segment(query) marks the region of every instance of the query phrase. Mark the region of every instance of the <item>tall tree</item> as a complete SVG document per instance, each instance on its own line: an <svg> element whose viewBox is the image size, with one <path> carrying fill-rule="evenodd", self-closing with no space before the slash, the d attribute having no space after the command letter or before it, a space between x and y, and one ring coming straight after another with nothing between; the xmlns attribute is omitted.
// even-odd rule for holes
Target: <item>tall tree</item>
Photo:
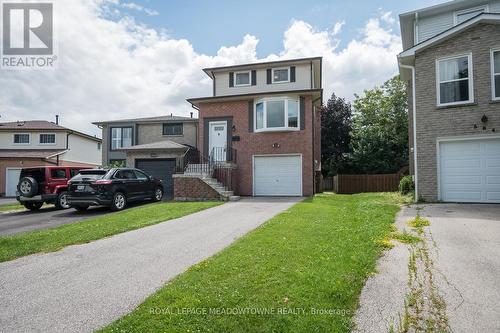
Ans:
<svg viewBox="0 0 500 333"><path fill-rule="evenodd" d="M350 151L350 134L352 127L352 111L351 104L345 101L346 100L333 94L325 106L324 104L321 115L322 131L322 167L324 175L336 175L334 174L345 172L347 168L346 158Z"/></svg>
<svg viewBox="0 0 500 333"><path fill-rule="evenodd" d="M355 173L389 173L399 171L403 166L408 165L408 111L406 87L405 83L396 76L386 82L380 87L365 91L363 96L355 95L353 121L353 134L351 140L351 171Z"/></svg>

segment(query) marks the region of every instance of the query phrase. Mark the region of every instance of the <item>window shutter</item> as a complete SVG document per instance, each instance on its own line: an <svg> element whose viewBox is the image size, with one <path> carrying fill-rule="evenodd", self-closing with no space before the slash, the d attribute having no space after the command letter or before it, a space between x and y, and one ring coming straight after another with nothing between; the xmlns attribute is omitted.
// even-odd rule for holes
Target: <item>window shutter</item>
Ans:
<svg viewBox="0 0 500 333"><path fill-rule="evenodd" d="M305 128L305 97L301 96L300 99L300 130L304 130Z"/></svg>
<svg viewBox="0 0 500 333"><path fill-rule="evenodd" d="M252 100L248 102L248 129L250 133L253 132L253 123L254 115L253 117L254 111L254 105L253 100Z"/></svg>
<svg viewBox="0 0 500 333"><path fill-rule="evenodd" d="M267 84L271 84L272 82L272 69L267 69Z"/></svg>
<svg viewBox="0 0 500 333"><path fill-rule="evenodd" d="M291 66L290 69L290 82L295 82L296 80L296 68L295 66Z"/></svg>
<svg viewBox="0 0 500 333"><path fill-rule="evenodd" d="M251 73L251 85L255 86L256 84L256 70L252 70Z"/></svg>
<svg viewBox="0 0 500 333"><path fill-rule="evenodd" d="M229 87L234 87L234 72L229 72Z"/></svg>

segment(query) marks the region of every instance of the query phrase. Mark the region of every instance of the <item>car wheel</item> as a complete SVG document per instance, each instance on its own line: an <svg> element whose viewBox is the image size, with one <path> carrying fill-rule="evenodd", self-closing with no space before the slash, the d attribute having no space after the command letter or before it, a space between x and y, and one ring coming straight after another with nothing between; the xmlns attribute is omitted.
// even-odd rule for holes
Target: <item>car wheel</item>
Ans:
<svg viewBox="0 0 500 333"><path fill-rule="evenodd" d="M111 204L111 208L113 211L117 211L122 210L126 207L127 201L125 194L121 192L116 192L113 197L112 203Z"/></svg>
<svg viewBox="0 0 500 333"><path fill-rule="evenodd" d="M160 187L159 187L155 189L154 193L153 200L157 202L161 201L163 197L163 189Z"/></svg>
<svg viewBox="0 0 500 333"><path fill-rule="evenodd" d="M78 206L74 206L72 207L78 211L85 211L90 207L87 205L76 205Z"/></svg>
<svg viewBox="0 0 500 333"><path fill-rule="evenodd" d="M22 196L27 197L32 197L37 194L38 190L38 186L37 182L34 178L30 177L24 177L19 181L18 186L18 190Z"/></svg>
<svg viewBox="0 0 500 333"><path fill-rule="evenodd" d="M64 191L60 193L59 194L55 205L57 209L66 209L70 208L70 206L67 199L68 195L69 194L65 191Z"/></svg>
<svg viewBox="0 0 500 333"><path fill-rule="evenodd" d="M39 210L43 205L43 202L38 202L34 203L24 203L25 208L26 208L33 211Z"/></svg>

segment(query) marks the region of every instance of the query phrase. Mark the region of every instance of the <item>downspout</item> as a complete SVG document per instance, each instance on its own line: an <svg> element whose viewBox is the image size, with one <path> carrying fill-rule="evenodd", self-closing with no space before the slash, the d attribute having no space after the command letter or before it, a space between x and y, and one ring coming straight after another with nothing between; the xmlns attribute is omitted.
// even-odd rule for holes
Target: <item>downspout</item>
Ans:
<svg viewBox="0 0 500 333"><path fill-rule="evenodd" d="M403 65L399 60L399 66L402 68L410 69L412 73L412 118L413 140L413 144L414 166L414 173L415 195L415 200L417 203L419 196L418 185L417 150L417 146L416 123L416 80L415 67L408 65Z"/></svg>
<svg viewBox="0 0 500 333"><path fill-rule="evenodd" d="M198 121L196 126L195 127L195 133L196 137L195 142L195 148L198 149L198 145L199 137L198 139L199 131L200 121L199 108L197 107L193 104L191 104L191 107L196 110L198 111Z"/></svg>

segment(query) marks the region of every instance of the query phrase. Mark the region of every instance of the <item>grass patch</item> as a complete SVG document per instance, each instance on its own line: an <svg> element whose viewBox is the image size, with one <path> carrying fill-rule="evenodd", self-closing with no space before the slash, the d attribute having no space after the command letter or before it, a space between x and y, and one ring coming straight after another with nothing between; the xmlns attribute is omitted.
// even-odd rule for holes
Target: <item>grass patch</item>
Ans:
<svg viewBox="0 0 500 333"><path fill-rule="evenodd" d="M13 204L8 204L0 205L0 212L7 212L12 211L21 210L25 209L25 207L19 203L11 203Z"/></svg>
<svg viewBox="0 0 500 333"><path fill-rule="evenodd" d="M267 222L216 255L192 267L159 290L131 313L104 328L101 332L348 332L353 328L352 319L358 304L358 299L366 279L374 272L377 260L385 248L380 241L391 232L394 218L400 207L388 194L370 194L348 195L323 194L305 200ZM284 314L293 310L293 314Z"/></svg>
<svg viewBox="0 0 500 333"><path fill-rule="evenodd" d="M414 228L420 234L424 233L423 232L423 228L430 225L430 221L427 219L423 218L419 215L418 215L413 219L409 220L407 223L410 227Z"/></svg>
<svg viewBox="0 0 500 333"><path fill-rule="evenodd" d="M411 234L405 231L403 232L395 232L391 234L392 239L394 239L402 243L407 244L414 244L422 241L423 240L419 237Z"/></svg>
<svg viewBox="0 0 500 333"><path fill-rule="evenodd" d="M0 262L11 260L19 257L41 252L50 252L57 251L66 246L71 245L85 243L107 237L116 234L140 228L183 216L208 208L221 204L220 202L168 202L145 205L135 208L131 208L123 211L89 219L72 224L64 225L49 229L18 234L13 236L5 237L0 238Z"/></svg>

